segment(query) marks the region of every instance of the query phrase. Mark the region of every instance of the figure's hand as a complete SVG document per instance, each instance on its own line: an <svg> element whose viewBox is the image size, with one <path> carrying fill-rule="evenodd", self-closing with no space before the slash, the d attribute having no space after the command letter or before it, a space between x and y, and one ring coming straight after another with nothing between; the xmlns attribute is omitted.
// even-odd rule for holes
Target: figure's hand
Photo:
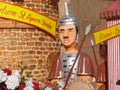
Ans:
<svg viewBox="0 0 120 90"><path fill-rule="evenodd" d="M86 26L85 31L85 35L86 35L90 32L91 28L91 24L90 24Z"/></svg>

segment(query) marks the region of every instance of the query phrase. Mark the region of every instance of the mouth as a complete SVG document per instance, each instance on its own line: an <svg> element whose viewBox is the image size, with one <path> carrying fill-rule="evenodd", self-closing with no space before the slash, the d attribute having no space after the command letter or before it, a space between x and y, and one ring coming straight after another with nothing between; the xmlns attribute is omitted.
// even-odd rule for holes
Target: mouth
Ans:
<svg viewBox="0 0 120 90"><path fill-rule="evenodd" d="M63 40L63 43L69 43L69 40Z"/></svg>

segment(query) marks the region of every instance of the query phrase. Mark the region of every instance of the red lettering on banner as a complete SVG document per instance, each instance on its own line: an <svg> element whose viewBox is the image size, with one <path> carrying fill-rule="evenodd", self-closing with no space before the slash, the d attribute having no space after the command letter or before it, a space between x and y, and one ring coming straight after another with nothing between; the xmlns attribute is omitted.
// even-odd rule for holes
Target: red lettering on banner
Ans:
<svg viewBox="0 0 120 90"><path fill-rule="evenodd" d="M120 35L120 29L116 28L115 33L115 35Z"/></svg>
<svg viewBox="0 0 120 90"><path fill-rule="evenodd" d="M28 22L33 22L40 23L40 20L34 17L33 18L31 14L28 14L26 18L26 20L30 21Z"/></svg>
<svg viewBox="0 0 120 90"><path fill-rule="evenodd" d="M24 18L26 14L23 10L22 12L21 10L20 15L18 15L18 17L24 19Z"/></svg>
<svg viewBox="0 0 120 90"><path fill-rule="evenodd" d="M41 24L47 27L47 28L52 29L52 27L50 23L46 23L48 22L44 19L43 19Z"/></svg>
<svg viewBox="0 0 120 90"><path fill-rule="evenodd" d="M112 36L112 32L108 33L100 33L99 40L101 40L99 41L104 40Z"/></svg>
<svg viewBox="0 0 120 90"><path fill-rule="evenodd" d="M16 16L17 12L10 10L9 11L9 7L8 9L6 6L2 8L0 8L0 13L13 16Z"/></svg>

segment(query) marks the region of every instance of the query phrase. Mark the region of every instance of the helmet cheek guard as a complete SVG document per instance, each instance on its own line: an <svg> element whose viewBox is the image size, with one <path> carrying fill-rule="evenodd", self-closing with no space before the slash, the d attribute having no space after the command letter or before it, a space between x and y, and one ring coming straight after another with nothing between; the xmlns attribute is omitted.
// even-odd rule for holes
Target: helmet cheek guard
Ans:
<svg viewBox="0 0 120 90"><path fill-rule="evenodd" d="M79 31L79 27L77 25L76 28L77 34Z"/></svg>

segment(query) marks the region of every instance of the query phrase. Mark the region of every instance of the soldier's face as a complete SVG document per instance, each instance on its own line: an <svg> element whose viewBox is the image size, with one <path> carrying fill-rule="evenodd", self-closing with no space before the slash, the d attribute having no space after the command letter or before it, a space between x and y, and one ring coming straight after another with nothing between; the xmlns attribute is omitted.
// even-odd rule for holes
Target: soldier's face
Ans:
<svg viewBox="0 0 120 90"><path fill-rule="evenodd" d="M76 26L71 24L72 25L67 25L59 26L59 37L62 44L67 48L68 46L68 48L71 47L71 46L76 44Z"/></svg>

